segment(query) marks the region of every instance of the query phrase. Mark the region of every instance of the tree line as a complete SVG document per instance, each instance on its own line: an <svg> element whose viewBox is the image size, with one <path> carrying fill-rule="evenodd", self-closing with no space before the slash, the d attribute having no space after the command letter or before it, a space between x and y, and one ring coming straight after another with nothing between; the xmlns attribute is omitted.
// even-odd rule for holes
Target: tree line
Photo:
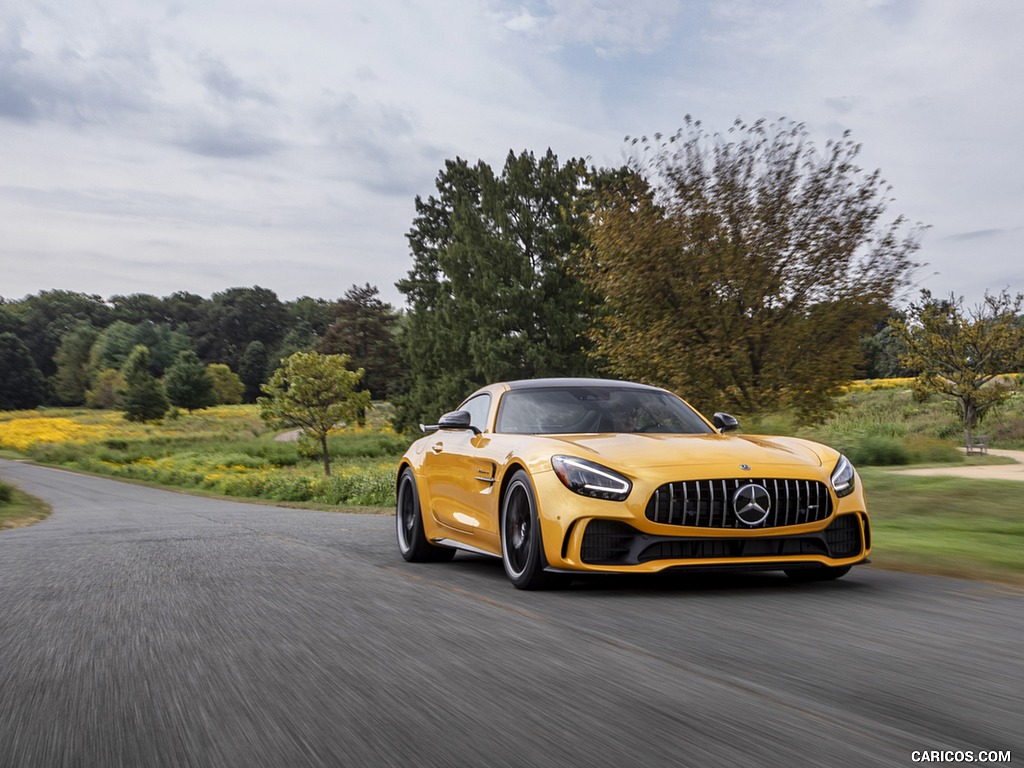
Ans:
<svg viewBox="0 0 1024 768"><path fill-rule="evenodd" d="M790 407L809 419L828 411L841 387L851 379L922 374L922 385L949 395L950 381L977 381L985 395L956 386L965 414L983 414L992 396L993 365L1003 374L1024 368L1020 297L990 297L973 313L954 296L897 306L913 280L922 227L890 213L891 189L878 171L866 171L857 164L861 148L847 134L818 147L800 122L736 122L724 133L711 133L689 116L675 135L626 138L629 159L619 168L599 168L578 157L561 162L554 153L509 152L501 168L457 158L447 161L436 178L434 194L415 198L415 215L407 236L413 266L395 285L406 299L402 312L381 301L375 286L355 287L335 302L307 297L284 303L265 288L233 288L205 299L192 294L99 297L54 290L0 304L0 409L44 403L82 404L117 390L130 356L145 347L148 375L165 378L176 366L227 366L220 379L238 376L244 401L253 402L282 360L299 351L347 355L350 365L365 370L360 387L395 404L400 427L432 420L485 382L547 376L611 376L638 380L676 390L702 410L725 408L749 415ZM997 342L998 353L962 331L970 328ZM958 345L951 359L938 359L954 340ZM971 380L964 367L987 371Z"/></svg>
<svg viewBox="0 0 1024 768"><path fill-rule="evenodd" d="M108 298L64 290L43 291L19 300L0 300L0 409L32 408L41 405L122 407L129 380L139 382L148 376L162 384L171 404L187 407L236 402L254 402L283 359L301 351L348 355L353 365L366 368L363 386L375 399L387 398L400 366L395 330L400 315L379 297L377 288L367 285L353 287L336 301L308 297L282 302L273 291L259 286L232 288L206 298L181 291L166 297L138 294ZM199 395L187 393L198 386Z"/></svg>

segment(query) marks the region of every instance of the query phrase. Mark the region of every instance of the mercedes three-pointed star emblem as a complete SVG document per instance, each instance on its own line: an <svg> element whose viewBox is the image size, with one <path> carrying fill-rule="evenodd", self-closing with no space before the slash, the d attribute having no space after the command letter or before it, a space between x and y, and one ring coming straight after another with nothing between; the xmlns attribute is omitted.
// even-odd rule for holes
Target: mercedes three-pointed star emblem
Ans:
<svg viewBox="0 0 1024 768"><path fill-rule="evenodd" d="M765 487L755 483L751 483L738 488L733 497L733 506L737 519L745 525L753 527L761 524L767 519L771 506L771 496Z"/></svg>

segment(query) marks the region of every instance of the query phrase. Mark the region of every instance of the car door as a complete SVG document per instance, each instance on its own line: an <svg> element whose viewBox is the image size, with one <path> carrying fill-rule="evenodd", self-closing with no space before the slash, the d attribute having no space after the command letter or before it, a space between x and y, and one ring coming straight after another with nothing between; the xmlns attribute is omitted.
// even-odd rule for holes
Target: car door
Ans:
<svg viewBox="0 0 1024 768"><path fill-rule="evenodd" d="M497 465L489 450L491 435L489 431L491 398L490 394L484 393L470 399L458 408L471 414L470 424L480 430L479 434L473 430L442 430L435 434L427 450L424 462L425 475L429 477L431 514L439 522L449 527L472 534L496 535L496 525L494 521L494 482Z"/></svg>

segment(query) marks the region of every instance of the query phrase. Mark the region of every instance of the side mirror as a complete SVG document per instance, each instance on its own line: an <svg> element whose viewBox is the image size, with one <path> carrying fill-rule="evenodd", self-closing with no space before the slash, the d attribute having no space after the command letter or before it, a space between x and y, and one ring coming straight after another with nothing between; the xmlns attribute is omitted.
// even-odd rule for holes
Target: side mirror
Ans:
<svg viewBox="0 0 1024 768"><path fill-rule="evenodd" d="M439 430L471 430L476 434L480 434L480 430L471 424L471 414L467 411L461 410L444 414L440 419L438 423Z"/></svg>
<svg viewBox="0 0 1024 768"><path fill-rule="evenodd" d="M726 432L738 429L739 423L736 418L727 413L720 412L716 412L713 417L713 424L722 432Z"/></svg>

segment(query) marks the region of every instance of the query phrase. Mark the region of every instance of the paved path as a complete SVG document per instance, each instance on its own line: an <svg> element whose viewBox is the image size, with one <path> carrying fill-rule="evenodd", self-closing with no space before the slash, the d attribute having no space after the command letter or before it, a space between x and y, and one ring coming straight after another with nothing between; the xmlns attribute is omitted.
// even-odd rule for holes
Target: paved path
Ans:
<svg viewBox="0 0 1024 768"><path fill-rule="evenodd" d="M1013 464L962 466L938 467L919 469L893 470L896 472L911 475L932 476L948 476L972 479L994 479L1024 481L1024 451L1017 450L989 449L989 454L1013 459L1017 463Z"/></svg>
<svg viewBox="0 0 1024 768"><path fill-rule="evenodd" d="M594 579L554 593L523 593L510 588L498 561L459 554L452 563L409 565L396 554L392 517L291 510L190 496L1 460L0 476L51 503L54 514L35 526L0 533L0 768L73 767L441 766L515 768L559 766L729 767L911 766L914 750L1012 750L1015 763L1024 757L1021 711L1024 686L1024 592L965 581L859 568L834 584L798 585L777 574Z"/></svg>

